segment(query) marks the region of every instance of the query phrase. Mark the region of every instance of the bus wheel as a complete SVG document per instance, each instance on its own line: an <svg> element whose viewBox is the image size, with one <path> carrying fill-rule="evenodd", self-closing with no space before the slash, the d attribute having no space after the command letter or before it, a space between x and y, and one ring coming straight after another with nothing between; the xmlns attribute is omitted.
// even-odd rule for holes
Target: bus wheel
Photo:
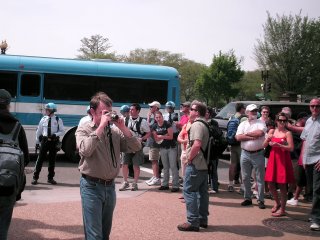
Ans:
<svg viewBox="0 0 320 240"><path fill-rule="evenodd" d="M80 157L76 148L75 130L71 131L66 137L64 145L64 149L66 159L67 159L72 162L78 163L80 159Z"/></svg>

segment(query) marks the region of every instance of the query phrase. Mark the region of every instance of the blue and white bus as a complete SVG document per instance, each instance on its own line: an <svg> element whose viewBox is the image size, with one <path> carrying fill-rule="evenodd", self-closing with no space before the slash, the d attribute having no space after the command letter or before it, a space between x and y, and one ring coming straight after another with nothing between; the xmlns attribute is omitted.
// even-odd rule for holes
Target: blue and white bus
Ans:
<svg viewBox="0 0 320 240"><path fill-rule="evenodd" d="M86 115L86 109L89 103L90 98L98 91L103 91L107 93L114 102L114 110L118 111L121 105L135 102L141 104L142 108L141 115L145 116L149 103L156 100L163 104L170 100L179 106L180 90L179 73L172 67L103 61L66 59L38 57L6 55L0 55L0 87L9 91L13 97L10 111L20 120L26 131L30 152L34 152L35 148L35 132L39 122L44 113L44 105L49 102L54 102L58 108L57 115L63 120L66 132L62 140L62 149L68 158L74 158L75 148L75 138L74 134L80 118Z"/></svg>

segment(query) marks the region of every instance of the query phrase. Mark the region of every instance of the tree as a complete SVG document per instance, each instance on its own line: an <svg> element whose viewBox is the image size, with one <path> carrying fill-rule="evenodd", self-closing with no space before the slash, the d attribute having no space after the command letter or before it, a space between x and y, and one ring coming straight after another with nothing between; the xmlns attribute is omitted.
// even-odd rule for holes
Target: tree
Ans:
<svg viewBox="0 0 320 240"><path fill-rule="evenodd" d="M257 63L261 69L269 69L270 76L269 78L272 83L272 90L279 95L286 92L294 92L298 94L314 93L320 90L320 72L319 68L320 60L320 21L301 16L301 12L297 15L281 16L277 15L276 18L272 18L268 12L268 19L264 26L264 38L259 40L254 50Z"/></svg>
<svg viewBox="0 0 320 240"><path fill-rule="evenodd" d="M263 90L261 88L261 84L263 84L263 82L261 78L261 71L259 70L254 70L256 71L251 71L245 72L245 73L241 80L237 84L237 88L239 89L238 100L253 100L257 98L256 94L263 94Z"/></svg>
<svg viewBox="0 0 320 240"><path fill-rule="evenodd" d="M115 53L108 53L108 50L112 47L109 43L109 39L102 36L98 34L95 35L93 35L89 38L84 37L86 38L81 39L81 43L82 43L81 47L78 51L82 54L77 56L78 58L83 59L106 59L117 60Z"/></svg>
<svg viewBox="0 0 320 240"><path fill-rule="evenodd" d="M143 49L139 48L129 52L129 56L123 58L123 61L129 62L149 64L162 65L173 67L177 69L180 75L180 85L181 99L186 100L190 100L194 98L196 92L195 87L195 83L196 79L200 76L202 72L205 67L205 65L184 58L182 54L176 53L172 53L168 51L163 51L155 49Z"/></svg>
<svg viewBox="0 0 320 240"><path fill-rule="evenodd" d="M223 53L220 51L218 55L214 55L212 63L209 67L196 82L197 89L199 98L205 100L208 105L212 104L213 106L217 106L221 99L226 100L224 101L229 102L230 98L236 96L239 91L234 83L238 83L244 74L240 66L241 60L238 60L232 49L227 53Z"/></svg>

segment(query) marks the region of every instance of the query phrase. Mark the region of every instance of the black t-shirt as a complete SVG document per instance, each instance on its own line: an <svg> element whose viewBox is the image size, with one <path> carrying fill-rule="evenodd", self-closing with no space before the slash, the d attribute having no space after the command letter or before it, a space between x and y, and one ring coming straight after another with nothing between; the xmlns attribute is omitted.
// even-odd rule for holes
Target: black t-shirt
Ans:
<svg viewBox="0 0 320 240"><path fill-rule="evenodd" d="M164 121L162 126L159 126L158 123L153 124L151 128L152 128L152 131L155 131L157 135L166 135L168 132L168 127L169 129L172 125L169 122L165 121ZM164 139L160 144L159 144L155 142L153 143L153 147L162 148L164 148L175 147L176 143L173 139L171 140Z"/></svg>

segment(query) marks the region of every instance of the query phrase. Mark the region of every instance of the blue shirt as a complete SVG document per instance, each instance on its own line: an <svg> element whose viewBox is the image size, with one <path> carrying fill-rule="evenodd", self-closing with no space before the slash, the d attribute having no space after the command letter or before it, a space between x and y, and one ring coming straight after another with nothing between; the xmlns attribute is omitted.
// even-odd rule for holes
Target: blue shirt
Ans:
<svg viewBox="0 0 320 240"><path fill-rule="evenodd" d="M304 147L303 160L303 164L308 164L306 165L317 163L320 159L320 114L318 117L314 119L311 117L307 120L306 124L302 133L300 137L303 140L305 140Z"/></svg>

